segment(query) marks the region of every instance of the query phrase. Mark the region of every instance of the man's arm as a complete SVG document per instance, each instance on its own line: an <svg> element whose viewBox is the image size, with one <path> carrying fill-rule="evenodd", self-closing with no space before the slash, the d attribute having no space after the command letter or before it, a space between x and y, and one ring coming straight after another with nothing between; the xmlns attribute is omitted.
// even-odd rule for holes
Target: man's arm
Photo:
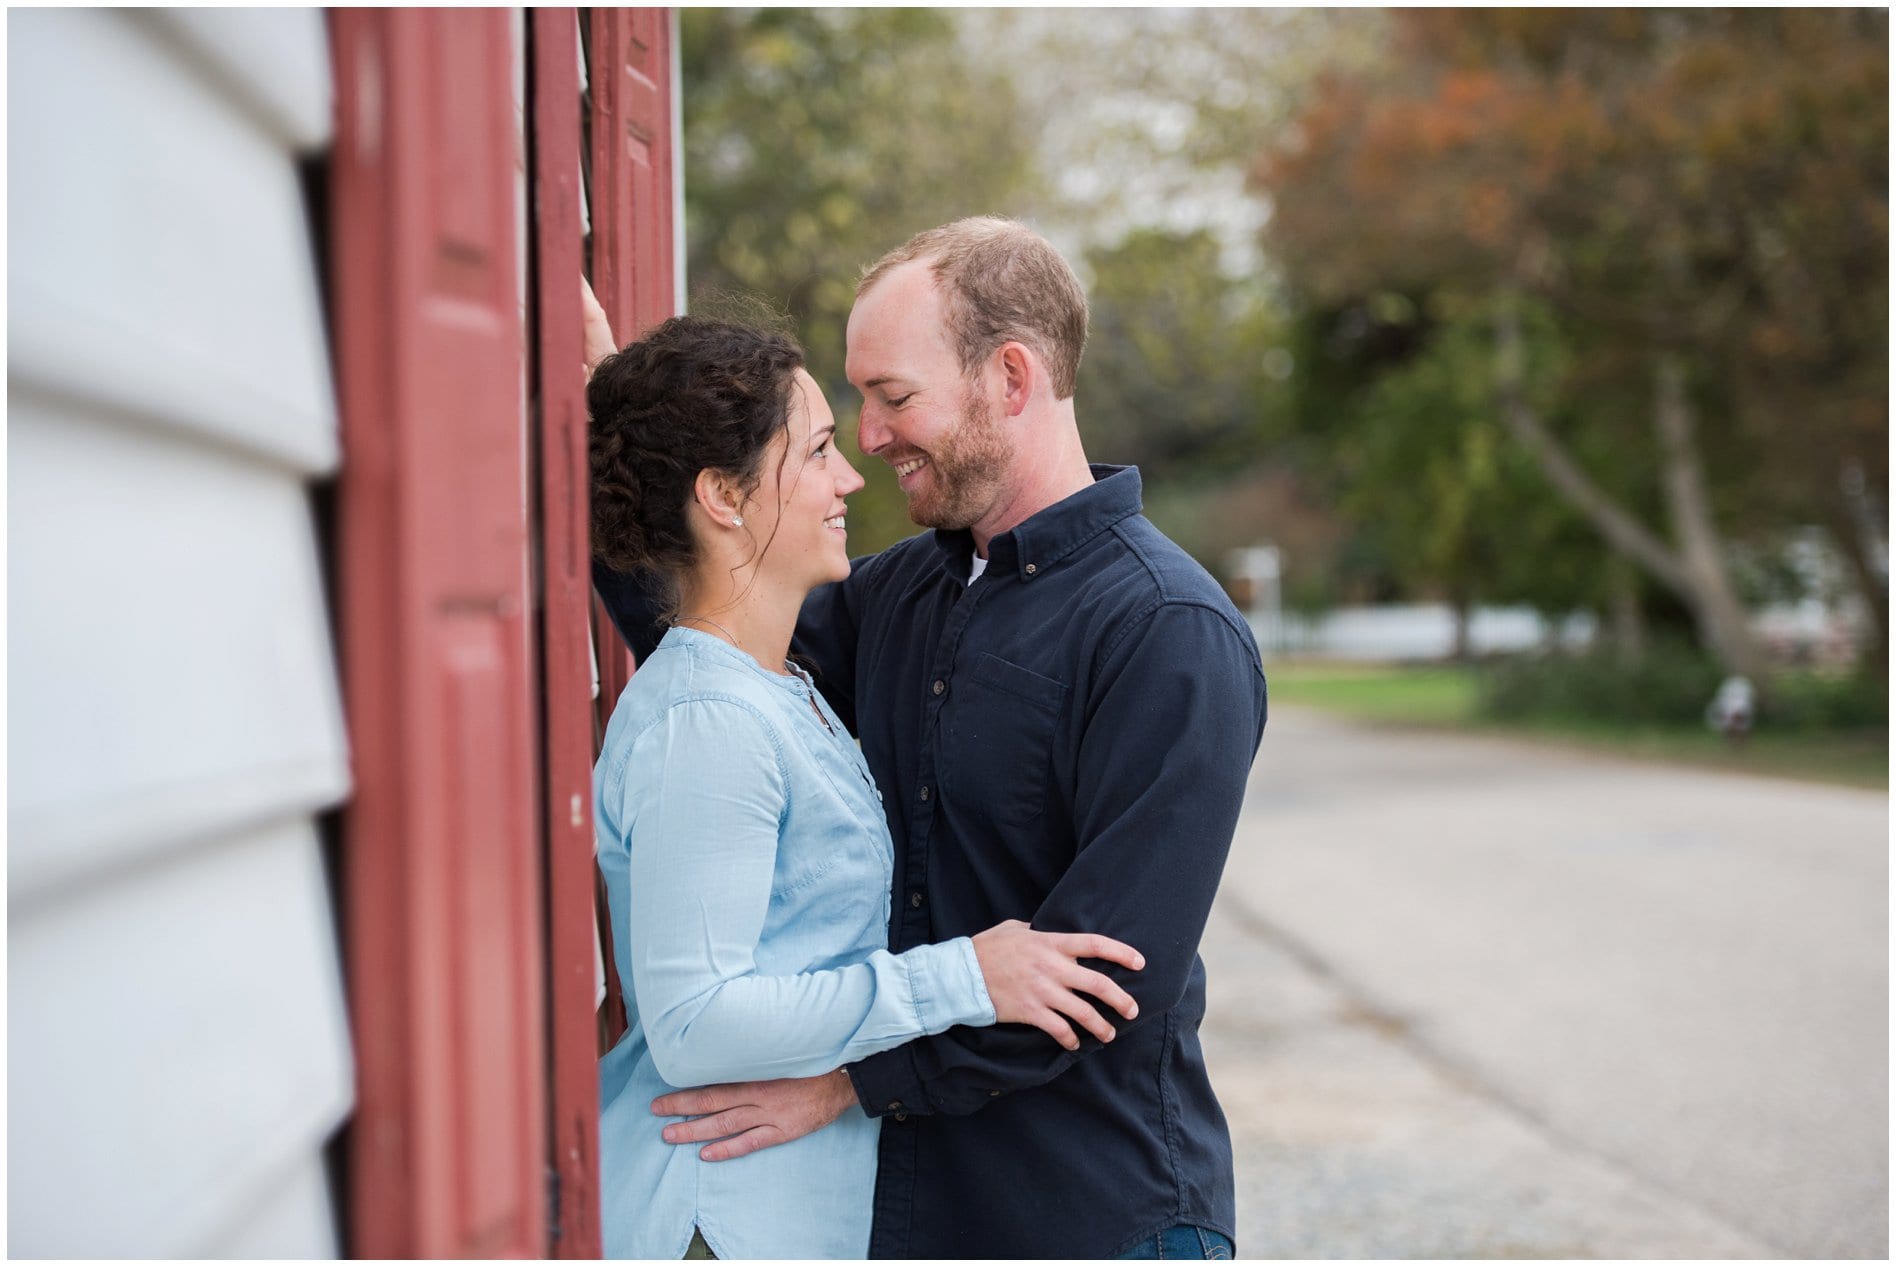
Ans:
<svg viewBox="0 0 1896 1267"><path fill-rule="evenodd" d="M1148 962L1142 974L1102 968L1132 994L1144 1024L1170 1010L1182 998L1224 866L1266 714L1265 686L1252 641L1217 610L1193 604L1167 604L1132 626L1104 655L1081 748L1074 798L1077 856L1033 916L1036 930L1097 932L1140 947ZM848 1068L862 1104L869 1113L972 1113L1001 1093L1042 1084L1103 1045L1086 1035L1076 1052L1020 1025L958 1029L864 1059Z"/></svg>
<svg viewBox="0 0 1896 1267"><path fill-rule="evenodd" d="M1036 929L1099 931L1146 951L1147 968L1137 975L1102 964L1136 999L1141 1024L1173 1007L1184 992L1230 843L1266 713L1265 687L1252 641L1211 608L1175 604L1134 625L1108 652L1094 691L1095 705L1082 746L1075 798L1077 858L1034 915ZM913 1042L848 1066L858 1100L868 1113L972 1113L998 1094L1046 1082L1103 1045L1085 1034L1076 1053L1024 1025L1003 1025L977 1030L963 1028ZM788 1125L819 1115L823 1126L842 1111L833 1078L699 1089L662 1098L652 1106L660 1115L711 1114L667 1129L673 1142L723 1141L704 1151L707 1159L724 1159L793 1138Z"/></svg>
<svg viewBox="0 0 1896 1267"><path fill-rule="evenodd" d="M594 588L623 639L631 649L637 662L643 663L663 637L666 627L659 619L663 606L660 597L660 578L651 571L618 572L595 559L592 564L592 576Z"/></svg>
<svg viewBox="0 0 1896 1267"><path fill-rule="evenodd" d="M857 615L860 591L877 556L864 556L852 559L850 576L843 581L820 584L805 598L793 636L792 652L809 664L816 685L852 735L859 733L855 708L855 669L859 628Z"/></svg>

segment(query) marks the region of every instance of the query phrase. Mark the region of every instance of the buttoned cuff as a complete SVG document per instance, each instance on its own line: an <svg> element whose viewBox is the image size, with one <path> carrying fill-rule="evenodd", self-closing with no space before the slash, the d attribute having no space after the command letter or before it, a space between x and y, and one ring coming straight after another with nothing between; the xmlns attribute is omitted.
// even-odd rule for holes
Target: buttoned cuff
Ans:
<svg viewBox="0 0 1896 1267"><path fill-rule="evenodd" d="M914 1066L912 1051L914 1044L905 1045L867 1057L845 1067L860 1105L868 1117L905 1116L911 1112L930 1112L930 1107L924 1101L921 1083Z"/></svg>

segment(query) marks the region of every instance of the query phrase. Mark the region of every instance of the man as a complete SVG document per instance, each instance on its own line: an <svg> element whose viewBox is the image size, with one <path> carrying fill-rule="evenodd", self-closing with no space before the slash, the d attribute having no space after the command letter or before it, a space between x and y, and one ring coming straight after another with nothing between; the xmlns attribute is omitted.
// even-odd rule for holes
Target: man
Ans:
<svg viewBox="0 0 1896 1267"><path fill-rule="evenodd" d="M1024 1024L954 1030L874 1056L827 1077L698 1089L661 1098L655 1112L703 1116L666 1127L666 1138L724 1160L802 1135L852 1110L883 1118L871 1257L1230 1257L1234 1225L1231 1142L1197 1041L1206 985L1197 947L1218 883L1265 718L1265 684L1250 630L1208 574L1141 516L1138 471L1087 464L1072 400L1088 312L1073 271L1045 240L1013 221L978 217L919 234L865 272L847 328L847 375L863 396L859 444L894 467L916 523L937 529L855 562L849 579L813 592L799 622L796 649L816 666L818 685L857 736L881 790L896 851L890 942L893 951L1023 918L1039 929L1106 933L1145 953L1143 972L1101 966L1133 995L1141 1011L1108 1045L1079 1030L1077 1051ZM630 578L598 574L601 591L637 651L653 645L652 610Z"/></svg>

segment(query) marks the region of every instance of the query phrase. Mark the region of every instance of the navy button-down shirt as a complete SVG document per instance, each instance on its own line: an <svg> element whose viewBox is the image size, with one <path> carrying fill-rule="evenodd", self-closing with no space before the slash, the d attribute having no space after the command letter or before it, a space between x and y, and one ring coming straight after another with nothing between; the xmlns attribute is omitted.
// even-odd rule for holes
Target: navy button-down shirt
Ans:
<svg viewBox="0 0 1896 1267"><path fill-rule="evenodd" d="M815 590L803 609L795 644L834 709L856 734L880 787L896 851L889 947L897 951L1023 918L1041 930L1101 932L1135 946L1148 961L1138 973L1098 963L1139 1001L1136 1022L1108 1013L1119 1035L1107 1046L1081 1031L1082 1049L1070 1053L1033 1026L957 1027L848 1066L864 1111L882 1118L872 1257L1111 1257L1165 1227L1188 1222L1235 1236L1231 1144L1198 1044L1206 975L1196 952L1229 847L1266 713L1265 683L1250 630L1209 574L1143 517L1136 469L1094 467L1096 483L990 541L986 573L969 586L973 541L967 532L926 533L854 563L850 579ZM637 652L655 642L650 606L627 579L599 574L600 590Z"/></svg>

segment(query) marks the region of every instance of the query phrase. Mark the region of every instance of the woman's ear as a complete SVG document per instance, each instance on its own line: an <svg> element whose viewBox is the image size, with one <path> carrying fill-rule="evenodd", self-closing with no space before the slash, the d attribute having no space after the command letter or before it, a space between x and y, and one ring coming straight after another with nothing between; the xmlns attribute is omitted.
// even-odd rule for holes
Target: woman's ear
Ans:
<svg viewBox="0 0 1896 1267"><path fill-rule="evenodd" d="M715 524L721 527L742 527L744 522L741 513L744 499L734 482L720 472L707 468L700 471L694 483L694 499Z"/></svg>

